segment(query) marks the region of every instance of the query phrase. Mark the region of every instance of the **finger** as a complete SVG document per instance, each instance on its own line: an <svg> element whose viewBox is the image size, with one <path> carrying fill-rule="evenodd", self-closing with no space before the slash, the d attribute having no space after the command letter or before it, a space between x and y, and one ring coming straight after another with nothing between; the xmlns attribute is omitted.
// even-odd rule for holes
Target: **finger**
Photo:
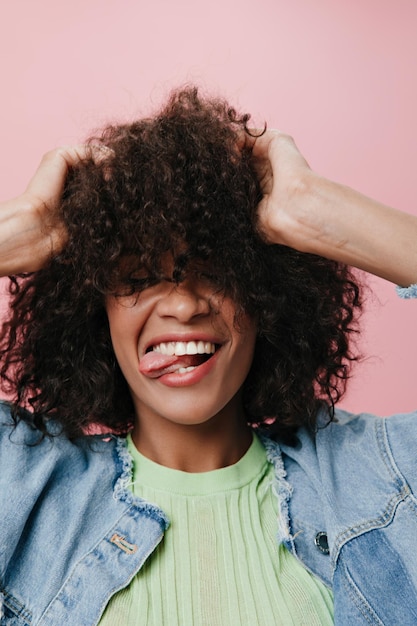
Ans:
<svg viewBox="0 0 417 626"><path fill-rule="evenodd" d="M237 139L236 144L239 151L241 151L246 148L254 149L253 147L258 138L262 136L266 133L266 127L262 128L253 128L251 127L242 129L237 132Z"/></svg>
<svg viewBox="0 0 417 626"><path fill-rule="evenodd" d="M67 168L76 166L79 162L92 160L97 165L114 155L114 150L102 144L80 144L73 146L63 146L51 151L45 155L46 160L56 158L61 160L61 165L65 164Z"/></svg>
<svg viewBox="0 0 417 626"><path fill-rule="evenodd" d="M36 198L41 202L48 202L58 199L62 192L69 169L75 167L83 161L93 160L98 165L114 154L113 150L103 145L91 145L82 144L71 146L62 146L48 152L44 155L36 172L29 184L26 190L27 193Z"/></svg>
<svg viewBox="0 0 417 626"><path fill-rule="evenodd" d="M30 181L26 190L26 194L33 197L40 204L47 202L59 195L62 191L69 167L74 163L78 162L79 158L74 152L66 151L65 152L56 150L45 154L40 163L33 177Z"/></svg>
<svg viewBox="0 0 417 626"><path fill-rule="evenodd" d="M54 149L46 153L43 157L39 166L37 173L41 170L52 169L58 174L66 174L68 168L73 167L83 161L93 160L97 164L98 164L115 154L114 151L110 148L101 144L81 144L72 146L62 146Z"/></svg>
<svg viewBox="0 0 417 626"><path fill-rule="evenodd" d="M96 165L98 165L104 161L114 156L115 154L114 150L105 145L99 144L91 144L89 147L91 151L91 157Z"/></svg>

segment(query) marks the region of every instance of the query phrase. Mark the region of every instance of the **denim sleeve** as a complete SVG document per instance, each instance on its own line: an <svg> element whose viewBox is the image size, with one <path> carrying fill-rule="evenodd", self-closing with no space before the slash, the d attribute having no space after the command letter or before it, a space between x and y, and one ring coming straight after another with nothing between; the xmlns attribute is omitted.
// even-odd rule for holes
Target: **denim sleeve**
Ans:
<svg viewBox="0 0 417 626"><path fill-rule="evenodd" d="M417 496L417 413L412 413L407 415L397 415L389 419L387 423L387 429L394 458L401 472L407 480L413 491ZM397 294L402 298L407 299L417 298L417 284L413 284L407 287L396 287Z"/></svg>
<svg viewBox="0 0 417 626"><path fill-rule="evenodd" d="M392 455L393 462L400 473L404 478L413 493L415 498L417 497L417 412L406 414L399 414L385 419L386 428L389 448Z"/></svg>

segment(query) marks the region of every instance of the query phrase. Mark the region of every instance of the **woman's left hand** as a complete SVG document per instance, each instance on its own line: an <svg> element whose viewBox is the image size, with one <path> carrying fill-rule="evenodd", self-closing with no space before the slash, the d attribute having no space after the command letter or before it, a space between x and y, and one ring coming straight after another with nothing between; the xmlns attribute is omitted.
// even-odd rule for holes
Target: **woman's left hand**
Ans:
<svg viewBox="0 0 417 626"><path fill-rule="evenodd" d="M307 182L308 178L313 174L306 161L299 151L294 141L290 136L275 130L271 130L256 138L253 144L252 153L263 196L258 208L258 228L265 238L271 243L281 243L300 250L304 249L305 243L302 239L302 234L299 230L297 223L300 206L299 196Z"/></svg>
<svg viewBox="0 0 417 626"><path fill-rule="evenodd" d="M350 188L321 177L311 170L306 161L297 148L292 138L278 131L268 131L253 141L252 152L254 165L258 175L263 197L258 208L258 229L268 242L282 244L301 251L315 254L354 266L403 286L417 283L417 217L394 209L365 196Z"/></svg>

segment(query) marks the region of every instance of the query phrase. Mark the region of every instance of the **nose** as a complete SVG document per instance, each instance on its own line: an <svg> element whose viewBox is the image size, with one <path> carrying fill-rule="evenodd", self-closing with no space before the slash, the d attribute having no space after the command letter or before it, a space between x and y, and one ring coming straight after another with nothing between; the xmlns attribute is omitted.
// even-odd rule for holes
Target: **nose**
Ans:
<svg viewBox="0 0 417 626"><path fill-rule="evenodd" d="M181 322L185 323L196 317L201 316L208 315L211 309L210 302L210 294L206 293L193 281L186 280L178 284L166 282L164 291L159 300L157 306L157 312L162 317L173 317Z"/></svg>

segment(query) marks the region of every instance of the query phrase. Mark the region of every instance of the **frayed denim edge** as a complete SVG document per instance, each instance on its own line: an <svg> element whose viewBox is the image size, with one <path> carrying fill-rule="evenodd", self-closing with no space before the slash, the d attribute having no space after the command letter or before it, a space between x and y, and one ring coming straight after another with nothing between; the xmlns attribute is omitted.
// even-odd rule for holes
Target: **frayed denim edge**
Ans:
<svg viewBox="0 0 417 626"><path fill-rule="evenodd" d="M403 287L397 286L396 289L398 296L404 299L408 299L417 298L417 284L413 284L407 287Z"/></svg>
<svg viewBox="0 0 417 626"><path fill-rule="evenodd" d="M145 500L134 495L129 486L132 482L133 468L133 460L127 448L126 439L116 437L115 456L117 474L119 475L114 486L114 498L126 503L128 505L132 505L143 512L147 516L161 523L165 531L171 523L163 511L158 507L150 503Z"/></svg>
<svg viewBox="0 0 417 626"><path fill-rule="evenodd" d="M289 515L289 501L293 491L292 488L286 479L286 472L278 444L264 435L259 436L265 448L268 461L274 466L275 471L276 483L272 486L274 494L277 498L279 507L278 526L277 538L279 543L283 543L295 553L294 539L291 534L290 530Z"/></svg>

